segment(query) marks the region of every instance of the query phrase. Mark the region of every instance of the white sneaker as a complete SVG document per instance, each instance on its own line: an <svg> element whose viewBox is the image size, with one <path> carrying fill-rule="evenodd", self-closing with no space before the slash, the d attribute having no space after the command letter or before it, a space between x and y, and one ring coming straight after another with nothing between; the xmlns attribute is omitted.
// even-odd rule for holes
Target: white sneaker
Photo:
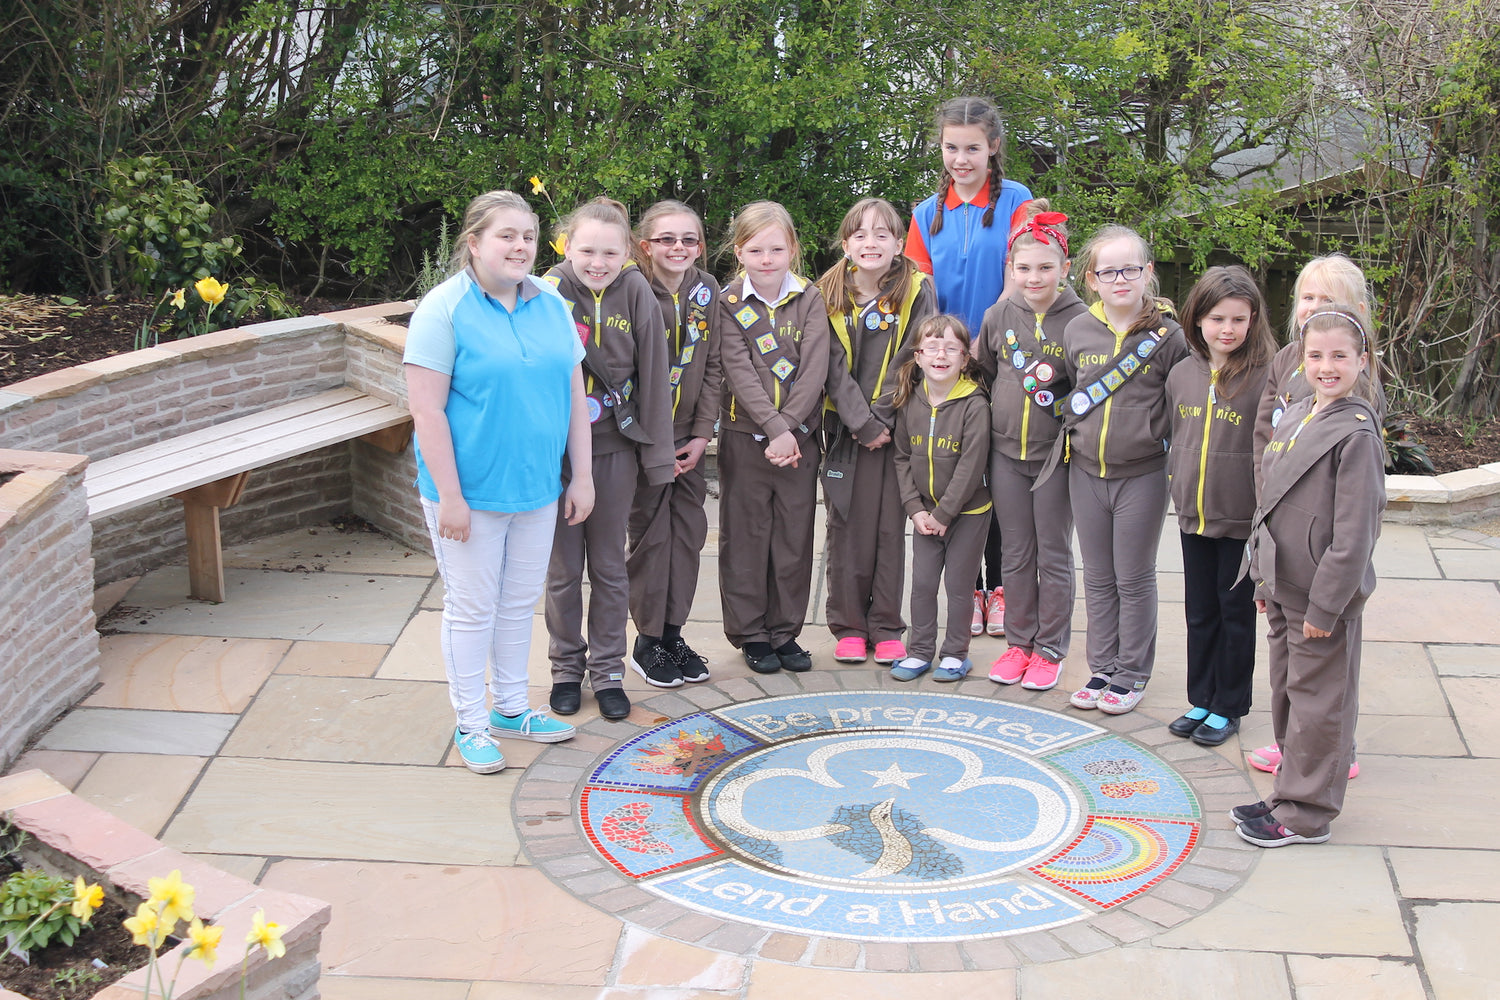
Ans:
<svg viewBox="0 0 1500 1000"><path fill-rule="evenodd" d="M1097 708L1101 694L1108 688L1108 678L1103 675L1095 674L1085 686L1074 692L1070 699L1070 704L1074 707L1087 710Z"/></svg>
<svg viewBox="0 0 1500 1000"><path fill-rule="evenodd" d="M1144 690L1130 690L1124 693L1118 693L1107 689L1099 696L1098 705L1099 710L1107 714L1116 715L1126 714L1133 710L1143 698Z"/></svg>

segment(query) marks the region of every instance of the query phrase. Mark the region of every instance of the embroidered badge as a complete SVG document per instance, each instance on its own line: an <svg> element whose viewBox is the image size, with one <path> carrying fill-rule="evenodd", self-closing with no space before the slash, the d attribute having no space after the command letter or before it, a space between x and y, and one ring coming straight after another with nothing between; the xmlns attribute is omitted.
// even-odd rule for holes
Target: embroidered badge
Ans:
<svg viewBox="0 0 1500 1000"><path fill-rule="evenodd" d="M673 386L679 386L683 372L683 367L676 365L671 367L669 376L670 382Z"/></svg>
<svg viewBox="0 0 1500 1000"><path fill-rule="evenodd" d="M1011 361L1013 367L1019 370L1025 367L1027 358L1024 352L1017 348L1012 354Z"/></svg>
<svg viewBox="0 0 1500 1000"><path fill-rule="evenodd" d="M711 299L712 295L710 290L707 286L700 283L691 296L693 302L701 307L707 306Z"/></svg>
<svg viewBox="0 0 1500 1000"><path fill-rule="evenodd" d="M881 317L879 313L872 311L866 315L865 324L868 329L873 331L881 326Z"/></svg>
<svg viewBox="0 0 1500 1000"><path fill-rule="evenodd" d="M1102 380L1104 384L1111 392L1119 388L1124 381L1124 377L1118 369L1113 369L1105 374Z"/></svg>
<svg viewBox="0 0 1500 1000"><path fill-rule="evenodd" d="M1075 415L1081 416L1089 410L1091 403L1088 393L1080 390L1070 396L1069 404Z"/></svg>
<svg viewBox="0 0 1500 1000"><path fill-rule="evenodd" d="M1099 382L1095 382L1087 388L1087 396L1095 403L1101 403L1109 394L1108 390Z"/></svg>
<svg viewBox="0 0 1500 1000"><path fill-rule="evenodd" d="M1053 380L1055 373L1053 366L1046 362L1042 362L1035 368L1035 377L1042 383L1047 383Z"/></svg>
<svg viewBox="0 0 1500 1000"><path fill-rule="evenodd" d="M688 333L690 342L697 342L701 336L700 330L694 326L689 326Z"/></svg>
<svg viewBox="0 0 1500 1000"><path fill-rule="evenodd" d="M1055 400L1054 394L1048 390L1041 390L1036 392L1034 398L1037 404L1043 407L1048 407L1052 406Z"/></svg>
<svg viewBox="0 0 1500 1000"><path fill-rule="evenodd" d="M759 351L763 355L775 350L778 345L775 337L772 333L768 333L756 338L755 342Z"/></svg>
<svg viewBox="0 0 1500 1000"><path fill-rule="evenodd" d="M1158 342L1156 340L1148 339L1138 345L1136 352L1142 360L1148 358L1153 351Z"/></svg>
<svg viewBox="0 0 1500 1000"><path fill-rule="evenodd" d="M633 380L627 379L621 388L621 397L626 400L630 399L633 394Z"/></svg>
<svg viewBox="0 0 1500 1000"><path fill-rule="evenodd" d="M1128 376L1134 373L1139 366L1140 362L1133 353L1122 359L1119 366L1119 370Z"/></svg>
<svg viewBox="0 0 1500 1000"><path fill-rule="evenodd" d="M560 287L560 276L558 275L547 274L543 276L543 279L551 284L555 287ZM569 306L571 307L573 303L569 302Z"/></svg>
<svg viewBox="0 0 1500 1000"><path fill-rule="evenodd" d="M683 365L689 364L692 360L696 348L691 344L684 348L679 361Z"/></svg>
<svg viewBox="0 0 1500 1000"><path fill-rule="evenodd" d="M779 380L784 381L794 372L795 367L787 358L783 358L770 368Z"/></svg>
<svg viewBox="0 0 1500 1000"><path fill-rule="evenodd" d="M1284 409L1279 407L1273 409L1271 416L1271 423L1273 430L1277 427L1284 413Z"/></svg>
<svg viewBox="0 0 1500 1000"><path fill-rule="evenodd" d="M1036 390L1039 384L1036 378L1032 375L1026 375L1023 379L1023 389L1028 392L1032 392Z"/></svg>
<svg viewBox="0 0 1500 1000"><path fill-rule="evenodd" d="M747 304L740 310L734 314L736 319L743 328L749 328L757 320L757 315L753 307Z"/></svg>
<svg viewBox="0 0 1500 1000"><path fill-rule="evenodd" d="M602 415L603 409L600 400L594 396L590 395L586 397L589 420L590 424L598 422Z"/></svg>

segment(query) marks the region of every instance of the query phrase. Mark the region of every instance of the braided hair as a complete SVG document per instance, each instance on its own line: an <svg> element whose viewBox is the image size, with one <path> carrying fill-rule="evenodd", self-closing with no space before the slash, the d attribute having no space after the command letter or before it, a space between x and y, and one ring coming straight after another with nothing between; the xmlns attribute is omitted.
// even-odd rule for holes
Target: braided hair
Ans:
<svg viewBox="0 0 1500 1000"><path fill-rule="evenodd" d="M984 98L971 96L950 99L939 108L936 124L936 140L941 143L944 130L949 127L977 126L983 130L987 141L996 147L988 157L988 183L989 203L982 217L982 225L987 228L991 226L1003 181L1004 128L998 113L990 102ZM937 189L937 205L928 234L935 236L942 231L946 199L953 182L946 169L942 173Z"/></svg>

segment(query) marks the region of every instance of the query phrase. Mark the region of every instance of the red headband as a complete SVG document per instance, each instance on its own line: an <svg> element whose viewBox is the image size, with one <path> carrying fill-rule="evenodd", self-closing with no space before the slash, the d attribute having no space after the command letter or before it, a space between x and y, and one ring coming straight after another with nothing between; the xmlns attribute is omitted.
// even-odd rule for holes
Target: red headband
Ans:
<svg viewBox="0 0 1500 1000"><path fill-rule="evenodd" d="M1057 227L1068 220L1067 216L1060 212L1042 212L1020 225L1012 234L1007 245L1008 252L1021 235L1029 233L1035 237L1037 241L1044 245L1050 245L1049 236L1056 240L1066 257L1069 251L1067 237Z"/></svg>

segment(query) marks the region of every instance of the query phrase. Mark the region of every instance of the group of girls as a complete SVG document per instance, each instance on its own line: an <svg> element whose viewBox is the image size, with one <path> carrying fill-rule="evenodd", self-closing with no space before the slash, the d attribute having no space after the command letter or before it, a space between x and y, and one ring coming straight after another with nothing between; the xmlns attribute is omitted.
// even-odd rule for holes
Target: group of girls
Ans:
<svg viewBox="0 0 1500 1000"><path fill-rule="evenodd" d="M725 635L755 673L810 670L813 658L799 642L810 598L819 480L828 517L827 618L838 661L889 663L896 678L956 681L970 672L969 639L985 628L1008 639L989 679L1040 691L1056 686L1071 640L1074 526L1082 553L1089 679L1069 697L1072 706L1123 715L1139 704L1153 671L1157 628L1156 553L1170 493L1179 515L1186 577L1190 708L1170 729L1207 746L1225 742L1248 710L1256 603L1270 620L1274 745L1256 750L1251 763L1278 768L1275 794L1234 812L1241 836L1265 846L1325 840L1352 768L1360 609L1374 582L1369 563L1383 503L1378 409L1371 404L1373 344L1367 293L1336 281L1337 263L1314 262L1299 279L1294 342L1275 357L1262 294L1243 268L1212 268L1187 297L1181 327L1157 290L1150 247L1134 230L1106 225L1078 253L1088 305L1071 289L1068 217L1003 176L1001 122L988 103L968 97L944 104L937 123L944 168L938 192L918 206L902 244L901 214L880 198L859 201L840 226L841 259L814 283L800 275L800 243L789 212L771 201L745 205L730 226L736 273L722 288L699 264L706 238L700 217L677 201L652 206L633 233L623 205L601 197L579 208L562 225L566 260L535 280L536 217L512 194L475 199L454 263L462 269L423 301L413 318L406 359L418 440L419 484L446 588L442 641L464 762L480 772L504 767L494 737L565 740L573 728L524 703L529 610L544 576L554 714L578 713L586 679L605 718L628 715L624 669L661 688L708 679L707 662L682 641L707 531L703 453L717 430L720 489L719 579ZM912 526L911 634L901 616L907 521ZM552 485L509 489L513 465ZM946 590L949 620L939 642L936 592ZM530 429L522 448L500 444L515 425ZM494 709L483 712L486 659ZM585 635L583 572L591 582ZM638 634L627 653L627 616Z"/></svg>

